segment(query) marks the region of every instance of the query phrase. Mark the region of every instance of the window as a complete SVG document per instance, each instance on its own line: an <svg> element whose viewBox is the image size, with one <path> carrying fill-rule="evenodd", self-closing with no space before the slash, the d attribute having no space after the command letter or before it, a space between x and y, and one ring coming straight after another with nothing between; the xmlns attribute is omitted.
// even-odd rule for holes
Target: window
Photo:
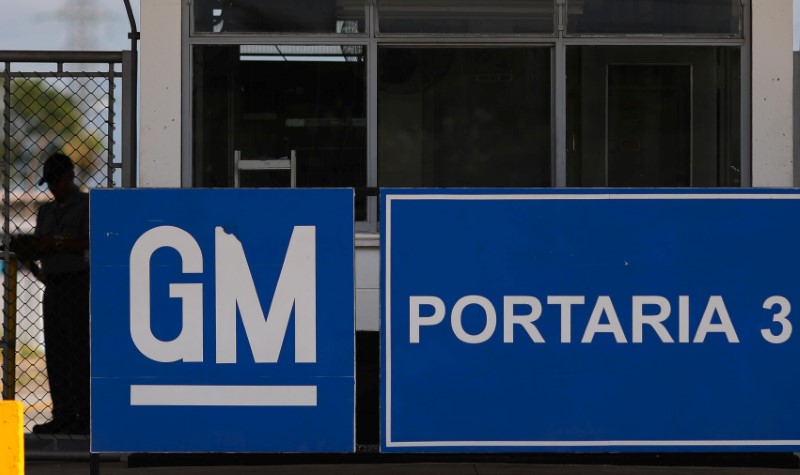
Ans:
<svg viewBox="0 0 800 475"><path fill-rule="evenodd" d="M627 35L644 34L699 34L735 36L740 34L740 0L568 0L568 34L623 34Z"/></svg>
<svg viewBox="0 0 800 475"><path fill-rule="evenodd" d="M364 19L365 7L362 1L357 0L194 0L194 32L210 33L266 32L277 33L296 32L307 33L326 33L355 34L364 32Z"/></svg>
<svg viewBox="0 0 800 475"><path fill-rule="evenodd" d="M356 189L356 230L378 232L380 217L374 190L381 187L745 187L751 179L748 116L750 98L748 20L751 0L605 0L190 0L184 11L191 26L187 46L191 91L184 99L190 105L192 125L185 138L184 176L199 187L352 187Z"/></svg>
<svg viewBox="0 0 800 475"><path fill-rule="evenodd" d="M711 47L614 46L575 46L567 49L568 96L567 132L568 186L648 187L741 186L740 121L740 48Z"/></svg>
<svg viewBox="0 0 800 475"><path fill-rule="evenodd" d="M552 0L380 0L378 6L380 33L474 34L546 34L553 35L555 30L555 6Z"/></svg>
<svg viewBox="0 0 800 475"><path fill-rule="evenodd" d="M364 48L360 46L312 45L235 45L231 46L199 46L194 48L194 186L206 187L288 187L294 172L297 187L362 187L366 185L366 144L365 65ZM279 168L256 170L236 165L256 162L285 164ZM357 206L357 218L364 221L366 210L365 199L361 198ZM290 168L290 159L293 153L296 157L295 170Z"/></svg>
<svg viewBox="0 0 800 475"><path fill-rule="evenodd" d="M500 187L551 186L551 137L550 48L397 48L387 47L379 50L378 103L379 186L428 187Z"/></svg>

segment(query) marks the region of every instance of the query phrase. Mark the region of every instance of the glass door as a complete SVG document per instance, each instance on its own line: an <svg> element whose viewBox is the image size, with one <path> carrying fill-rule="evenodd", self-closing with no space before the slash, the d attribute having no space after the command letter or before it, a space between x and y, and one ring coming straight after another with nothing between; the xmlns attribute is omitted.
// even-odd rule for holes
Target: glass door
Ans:
<svg viewBox="0 0 800 475"><path fill-rule="evenodd" d="M607 66L606 89L607 112L606 121L606 161L608 186L619 187L646 186L688 187L691 183L692 140L691 87L692 69L690 65L668 64L611 64Z"/></svg>
<svg viewBox="0 0 800 475"><path fill-rule="evenodd" d="M740 49L736 47L692 46L572 46L567 48L567 186L612 187L698 187L741 186L740 116Z"/></svg>

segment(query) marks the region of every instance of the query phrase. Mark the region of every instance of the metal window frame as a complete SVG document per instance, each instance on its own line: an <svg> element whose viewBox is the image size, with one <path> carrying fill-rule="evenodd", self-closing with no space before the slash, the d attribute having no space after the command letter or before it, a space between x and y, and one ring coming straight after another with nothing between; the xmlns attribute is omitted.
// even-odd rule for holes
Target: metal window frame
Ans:
<svg viewBox="0 0 800 475"><path fill-rule="evenodd" d="M561 0L553 0L553 27L552 32L530 33L526 33L506 35L486 33L487 34L449 33L385 33L380 31L379 4L381 0L368 0L374 7L375 13L372 26L376 38L384 39L401 38L407 39L416 38L422 40L428 40L432 38L448 38L479 39L490 40L494 38L503 37L520 41L536 39L543 39L551 41L558 36L558 27L560 14L558 3Z"/></svg>
<svg viewBox="0 0 800 475"><path fill-rule="evenodd" d="M739 32L726 34L700 33L691 34L677 33L630 33L624 34L616 33L569 33L569 18L568 9L570 0L555 0L559 2L565 2L565 7L563 15L564 35L569 38L613 38L623 37L639 39L653 38L660 39L679 38L684 37L714 39L726 38L735 39L741 39L745 33L745 16L746 10L749 16L749 10L746 5L751 0L738 0L739 14ZM732 0L732 3L736 1Z"/></svg>
<svg viewBox="0 0 800 475"><path fill-rule="evenodd" d="M360 33L329 33L307 32L260 32L256 31L248 32L201 32L195 30L194 0L188 0L182 3L182 18L188 21L187 28L183 32L194 38L208 37L212 38L227 37L235 38L250 37L260 37L266 35L271 37L316 36L324 37L333 36L356 39L364 39L370 37L368 9L365 5L365 15L364 19L365 27L365 31ZM244 44L255 44L248 41ZM375 0L367 0L370 4Z"/></svg>
<svg viewBox="0 0 800 475"><path fill-rule="evenodd" d="M183 113L182 148L182 186L191 188L193 180L192 142L192 47L201 45L282 44L357 45L366 47L367 151L367 188L378 187L377 100L377 59L379 46L483 47L520 46L547 46L552 48L551 88L552 172L551 182L553 187L562 188L567 185L566 52L569 46L698 46L702 47L723 46L741 48L741 187L749 187L752 183L752 127L751 32L752 0L740 0L740 32L739 36L698 34L628 35L567 35L568 0L553 0L555 9L554 34L523 35L405 34L382 34L378 31L379 17L376 0L364 0L365 16L365 32L361 34L312 34L256 33L234 34L204 33L192 34L193 0L187 0L182 5L182 106ZM379 232L377 196L369 196L367 200L367 221L356 222L356 232Z"/></svg>

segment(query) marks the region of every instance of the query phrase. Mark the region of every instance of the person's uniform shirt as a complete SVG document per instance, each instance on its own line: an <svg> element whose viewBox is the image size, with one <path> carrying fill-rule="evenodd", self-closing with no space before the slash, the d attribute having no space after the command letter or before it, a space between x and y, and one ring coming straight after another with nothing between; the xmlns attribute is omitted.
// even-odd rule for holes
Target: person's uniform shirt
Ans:
<svg viewBox="0 0 800 475"><path fill-rule="evenodd" d="M89 239L89 195L79 190L76 186L68 198L62 203L51 201L42 205L38 212L35 238ZM82 272L89 269L88 252L53 251L47 253L41 257L42 269L45 275Z"/></svg>

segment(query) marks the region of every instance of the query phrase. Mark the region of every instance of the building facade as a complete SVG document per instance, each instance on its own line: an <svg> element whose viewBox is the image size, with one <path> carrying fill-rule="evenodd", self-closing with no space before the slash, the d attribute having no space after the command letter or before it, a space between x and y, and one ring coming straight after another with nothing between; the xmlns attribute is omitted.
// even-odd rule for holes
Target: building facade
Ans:
<svg viewBox="0 0 800 475"><path fill-rule="evenodd" d="M140 144L139 183L140 187L356 187L357 330L379 330L379 208L375 190L380 187L784 187L793 186L792 117L792 0L202 0L142 0Z"/></svg>
<svg viewBox="0 0 800 475"><path fill-rule="evenodd" d="M383 187L594 187L791 187L794 183L792 120L793 97L792 0L142 0L139 187L352 187L356 189L357 443L374 445L378 440L378 331L380 327L380 217L376 189Z"/></svg>

